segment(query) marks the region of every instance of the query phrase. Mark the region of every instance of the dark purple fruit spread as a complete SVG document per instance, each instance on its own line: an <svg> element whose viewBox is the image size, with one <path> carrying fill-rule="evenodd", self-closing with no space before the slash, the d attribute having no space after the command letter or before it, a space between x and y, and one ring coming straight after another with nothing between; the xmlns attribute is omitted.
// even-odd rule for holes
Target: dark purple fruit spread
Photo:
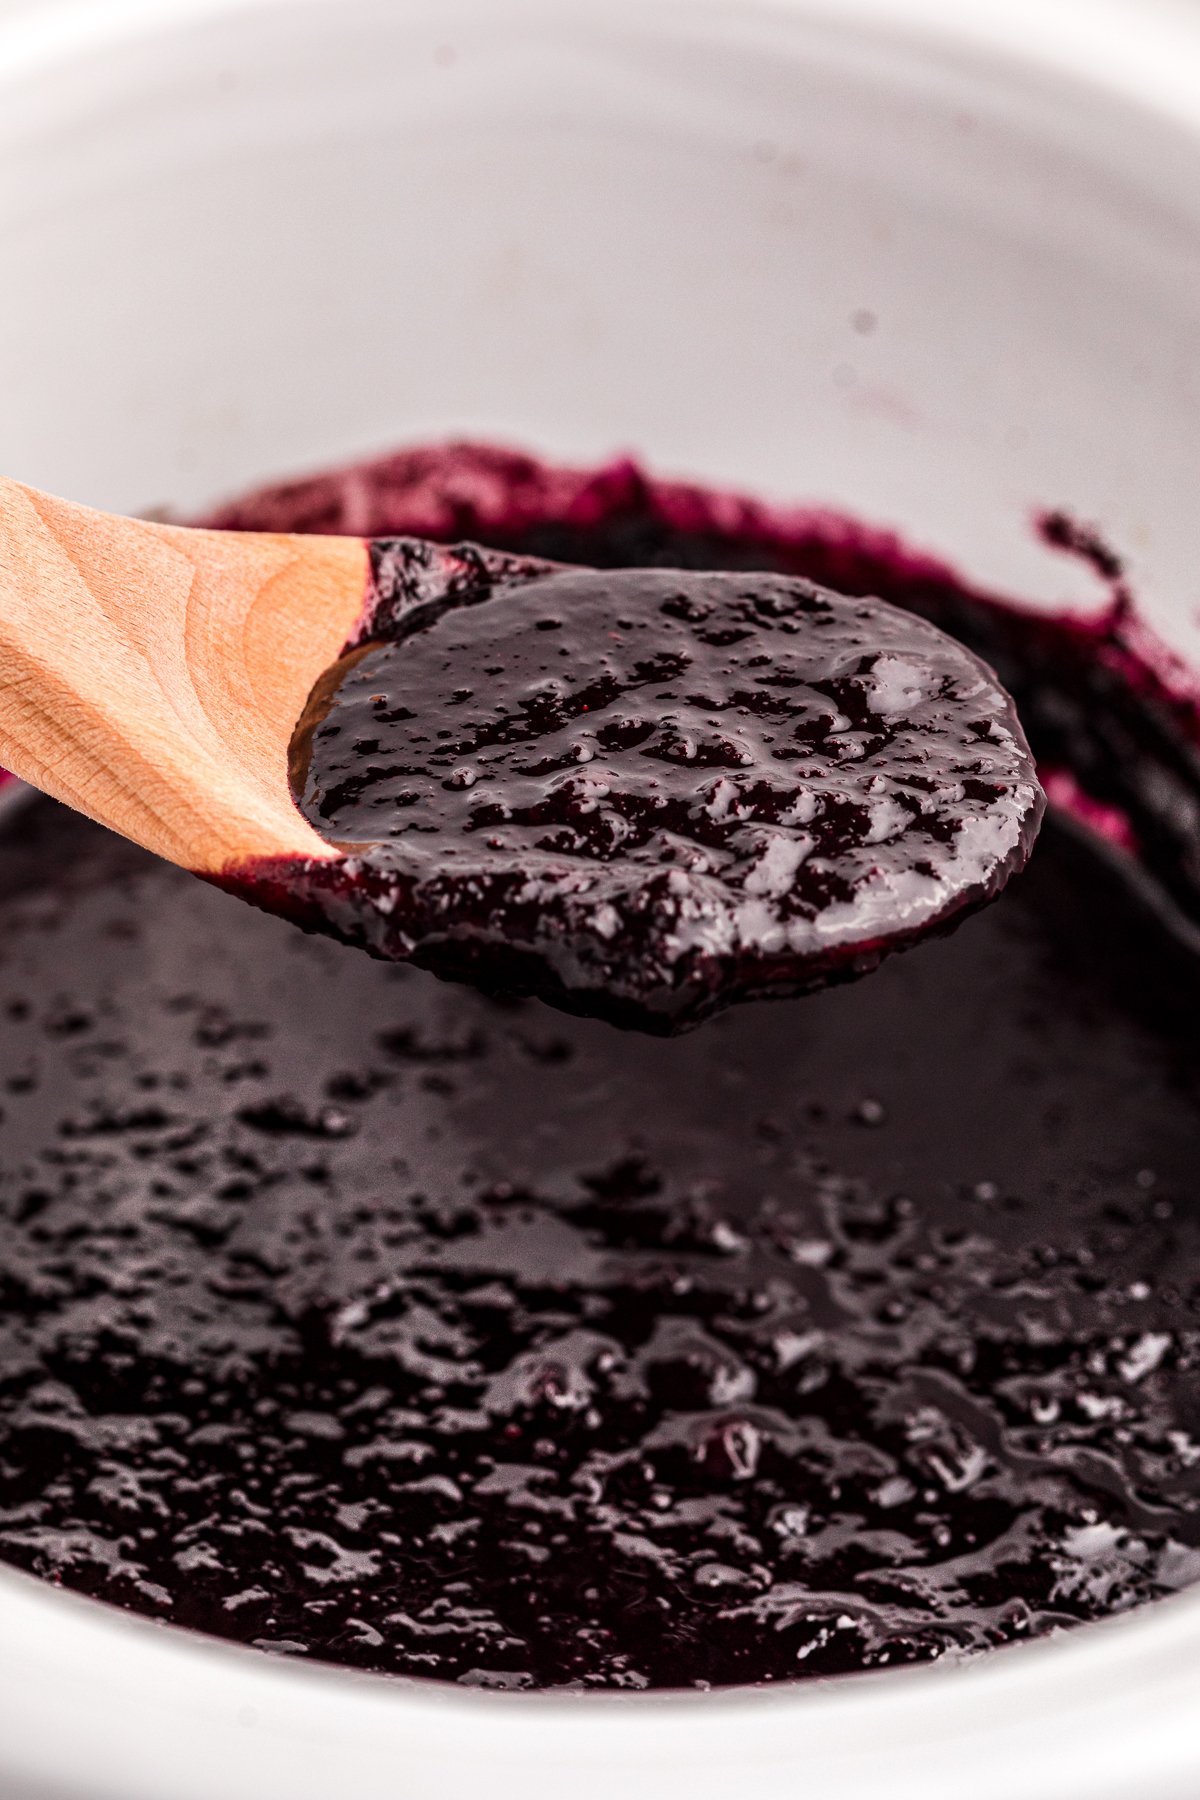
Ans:
<svg viewBox="0 0 1200 1800"><path fill-rule="evenodd" d="M915 615L872 599L843 597L794 576L653 569L595 571L479 554L471 545L430 557L425 543L393 537L372 541L373 612L354 648L318 684L293 750L294 777L304 812L325 836L353 850L325 891L317 868L304 884L343 935L435 971L663 1033L693 1023L732 999L791 995L874 969L888 950L906 946L993 897L1028 856L1045 804L1010 698L972 652Z"/></svg>
<svg viewBox="0 0 1200 1800"><path fill-rule="evenodd" d="M998 667L1059 801L1022 878L951 937L885 962L869 979L772 1006L734 1008L671 1042L455 984L289 928L43 800L12 813L0 855L0 1557L66 1588L281 1654L487 1687L641 1688L774 1681L962 1656L1128 1609L1200 1580L1200 1075L1195 722L1119 594L1096 620L1033 619L875 533L646 480L627 466L585 476L498 452L460 448L414 453L243 501L221 523L474 539L582 565L764 569L886 599L937 621Z"/></svg>

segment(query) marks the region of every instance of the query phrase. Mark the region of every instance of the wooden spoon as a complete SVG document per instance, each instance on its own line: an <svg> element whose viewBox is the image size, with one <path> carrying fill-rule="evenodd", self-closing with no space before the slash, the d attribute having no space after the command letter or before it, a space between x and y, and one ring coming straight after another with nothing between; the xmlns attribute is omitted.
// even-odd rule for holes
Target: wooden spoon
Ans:
<svg viewBox="0 0 1200 1800"><path fill-rule="evenodd" d="M928 624L875 601L849 599L784 577L590 572L468 545L204 530L112 517L0 479L0 765L153 852L266 908L381 954L654 1030L673 1031L740 997L798 992L855 974L992 898L1029 854L1044 803L1012 703L990 669ZM393 642L344 694L376 721L377 683L395 650L400 691L415 681L431 714L470 695L488 718L453 715L470 740L492 745L485 772L517 837L481 834L447 794L473 785L437 760L456 731L429 723L396 753L419 774L425 801L417 839L379 828L375 811L328 842L297 809L289 776L293 748L299 767L359 651L381 636ZM613 625L614 583L673 644L700 687L654 692L649 729L671 740L648 764L603 709L636 703L649 675ZM851 681L844 700L877 741L869 759L845 720L801 756L789 737L777 755L779 694L765 688L766 710L740 697L768 656L728 650L755 633L779 655L802 728L811 711L842 717L820 683ZM655 829L634 834L639 853L592 854L586 834L597 792ZM726 819L711 760L694 746L717 750L720 769L758 761L760 781L714 849L714 818ZM549 746L544 767L506 769L493 715L506 707ZM447 698L445 651L462 628L467 673L510 674L507 701L473 682ZM454 613L428 668L419 637ZM351 790L394 769L350 768ZM543 633L566 625L551 668ZM582 799L572 772L580 760L594 770ZM699 629L713 611L737 630ZM746 581L763 585L749 614Z"/></svg>
<svg viewBox="0 0 1200 1800"><path fill-rule="evenodd" d="M288 747L298 717L318 676L340 655L364 609L369 577L368 545L351 537L219 532L114 517L0 478L0 766L174 863L210 877L259 858L334 862L343 853L318 835L297 809L288 785Z"/></svg>

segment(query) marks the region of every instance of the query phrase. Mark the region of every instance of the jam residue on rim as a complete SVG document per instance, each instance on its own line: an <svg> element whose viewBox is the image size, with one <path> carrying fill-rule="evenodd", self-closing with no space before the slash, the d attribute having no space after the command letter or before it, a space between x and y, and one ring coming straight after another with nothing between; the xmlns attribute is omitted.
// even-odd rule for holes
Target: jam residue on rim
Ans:
<svg viewBox="0 0 1200 1800"><path fill-rule="evenodd" d="M423 543L396 537L372 542L375 605L352 650L318 684L296 741L296 785L309 819L352 852L325 887L320 864L299 878L339 934L435 971L663 1032L696 1022L732 999L788 996L874 969L884 954L946 927L994 896L1029 854L1044 800L1010 699L978 658L920 618L870 598L847 599L795 577L660 570L589 570L490 558L467 544L431 558Z"/></svg>
<svg viewBox="0 0 1200 1800"><path fill-rule="evenodd" d="M456 987L290 930L42 802L6 830L0 943L0 1556L79 1592L277 1652L477 1685L634 1688L778 1680L958 1656L1126 1609L1200 1579L1200 1229L1194 1151L1200 1106L1200 967L1126 857L1055 819L1020 882L948 941L794 1005L736 1009L670 1044ZM224 523L477 538L574 563L771 567L908 603L969 639L1018 694L1036 751L1128 834L1180 908L1194 890L1179 856L1191 717L1114 625L1025 618L876 535L647 481L626 467L587 477L494 451L427 451L260 496L226 512Z"/></svg>

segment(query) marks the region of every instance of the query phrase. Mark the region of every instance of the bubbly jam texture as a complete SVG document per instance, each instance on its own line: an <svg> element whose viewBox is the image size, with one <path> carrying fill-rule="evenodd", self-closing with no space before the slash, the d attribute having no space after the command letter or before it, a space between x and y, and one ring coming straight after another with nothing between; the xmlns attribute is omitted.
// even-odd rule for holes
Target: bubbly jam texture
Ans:
<svg viewBox="0 0 1200 1800"><path fill-rule="evenodd" d="M730 999L793 994L876 967L882 956L992 897L1029 854L1044 802L1011 700L976 656L920 618L872 599L848 599L794 577L657 570L601 571L489 562L468 546L434 558L447 572L439 582L421 542L382 538L373 543L376 603L371 635L320 682L298 740L303 809L328 838L364 847L337 874L330 917L383 953L662 1032L696 1020Z"/></svg>
<svg viewBox="0 0 1200 1800"><path fill-rule="evenodd" d="M291 930L42 801L13 818L0 852L0 1556L56 1582L153 1616L294 1655L478 1685L639 1687L769 1681L957 1656L1125 1609L1200 1579L1200 1231L1195 1154L1200 1108L1200 962L1164 924L1160 899L1098 840L1052 819L1023 878L948 940L887 962L868 980L769 1008L735 1008L671 1043L460 987ZM1183 901L1192 889L1170 850L1183 831L1187 722L1111 634L1011 615L881 541L617 473L593 480L487 451L427 452L245 501L224 522L478 537L576 561L808 566L951 619L1004 664L1043 760L1057 762Z"/></svg>

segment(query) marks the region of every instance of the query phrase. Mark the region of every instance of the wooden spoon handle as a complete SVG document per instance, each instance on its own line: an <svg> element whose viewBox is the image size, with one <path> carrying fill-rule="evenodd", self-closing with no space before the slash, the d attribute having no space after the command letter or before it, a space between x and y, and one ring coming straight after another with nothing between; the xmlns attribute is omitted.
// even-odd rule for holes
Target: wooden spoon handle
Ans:
<svg viewBox="0 0 1200 1800"><path fill-rule="evenodd" d="M329 861L339 856L296 811L287 781L287 743L315 679L340 653L363 609L368 579L368 547L358 538L226 533L122 519L63 501L0 477L0 765L172 861L212 875L253 856L299 856Z"/></svg>

